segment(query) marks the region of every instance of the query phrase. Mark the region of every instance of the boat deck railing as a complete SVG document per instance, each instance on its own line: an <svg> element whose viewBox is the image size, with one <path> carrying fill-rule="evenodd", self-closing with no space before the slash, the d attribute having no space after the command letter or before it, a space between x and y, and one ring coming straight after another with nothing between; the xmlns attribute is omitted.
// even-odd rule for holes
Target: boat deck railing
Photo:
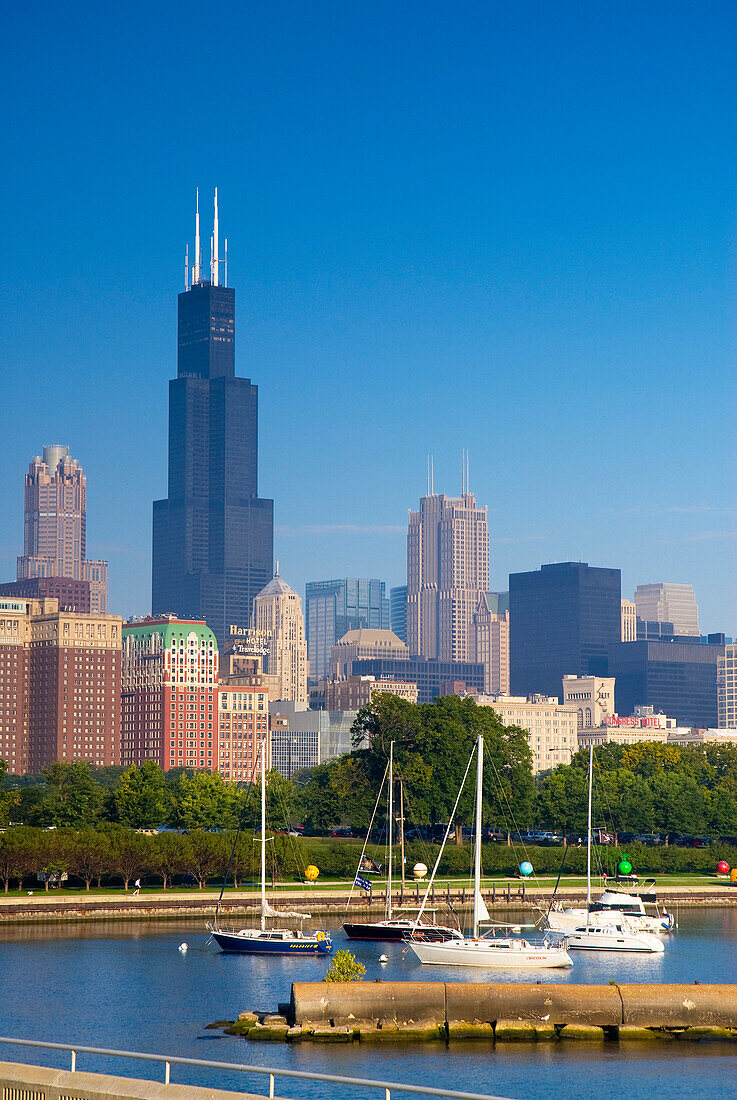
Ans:
<svg viewBox="0 0 737 1100"><path fill-rule="evenodd" d="M508 1100L508 1098L472 1092L439 1088L426 1085L418 1085L282 1068L274 1068L169 1055L161 1055L71 1044L6 1037L0 1037L0 1044L68 1052L71 1057L71 1072L77 1072L77 1055L82 1054L96 1056L113 1057L162 1064L164 1069L164 1084L171 1084L171 1066L179 1065L230 1071L268 1077L268 1092L264 1095L274 1098L276 1078L316 1081L339 1086L361 1087L384 1092L384 1100L391 1100L393 1093L404 1093L451 1098L451 1100Z"/></svg>

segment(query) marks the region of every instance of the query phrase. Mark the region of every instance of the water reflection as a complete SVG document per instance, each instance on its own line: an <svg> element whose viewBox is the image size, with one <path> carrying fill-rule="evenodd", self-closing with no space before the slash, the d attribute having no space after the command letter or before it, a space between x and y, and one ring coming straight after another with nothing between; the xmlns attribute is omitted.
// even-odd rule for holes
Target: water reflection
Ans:
<svg viewBox="0 0 737 1100"><path fill-rule="evenodd" d="M711 1044L708 1049L679 1042L641 1047L634 1044L572 1047L568 1044L456 1045L447 1049L439 1043L410 1049L368 1048L355 1044L328 1047L308 1044L263 1046L205 1030L205 1025L251 1007L270 1009L288 998L291 980L321 980L327 966L325 959L227 957L209 945L201 921L143 922L112 921L0 926L0 1034L259 1064L269 1064L435 1084L525 1098L588 1097L598 1092L614 1099L638 1100L658 1095L698 1097L735 1094L737 1059L731 1045ZM727 908L681 911L679 932L668 940L665 953L654 957L576 953L572 970L540 974L541 981L589 982L630 981L737 982L737 912ZM402 944L350 944L367 968L367 980L530 980L529 974L461 970L454 967L422 967ZM234 1078L233 1074L177 1070L174 1079L226 1088L263 1090L263 1080ZM282 1082L276 1092L297 1097L347 1098L372 1094ZM4 1057L66 1066L66 1059L12 1049ZM139 1068L100 1060L83 1067L133 1075ZM348 946L334 918L336 946ZM190 945L186 955L176 949L184 939Z"/></svg>

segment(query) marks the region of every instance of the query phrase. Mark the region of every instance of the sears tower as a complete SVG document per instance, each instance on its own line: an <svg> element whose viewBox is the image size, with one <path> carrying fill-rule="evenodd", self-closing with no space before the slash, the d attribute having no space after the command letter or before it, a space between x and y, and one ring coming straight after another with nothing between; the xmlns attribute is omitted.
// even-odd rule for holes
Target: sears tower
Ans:
<svg viewBox="0 0 737 1100"><path fill-rule="evenodd" d="M258 497L258 390L249 379L235 377L235 292L227 284L227 238L222 261L219 257L218 207L216 189L209 277L204 274L200 243L199 203L197 199L194 265L185 260L185 289L178 297L178 376L169 382L168 498L153 502L152 610L154 614L170 612L182 618L205 619L223 646L233 627L249 626L254 597L273 576L273 501Z"/></svg>

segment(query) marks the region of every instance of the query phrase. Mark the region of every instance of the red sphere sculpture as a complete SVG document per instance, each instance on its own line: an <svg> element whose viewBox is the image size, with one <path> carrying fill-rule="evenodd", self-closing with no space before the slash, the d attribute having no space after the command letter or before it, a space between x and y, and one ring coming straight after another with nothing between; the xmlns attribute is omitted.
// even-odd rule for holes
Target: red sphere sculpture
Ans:
<svg viewBox="0 0 737 1100"><path fill-rule="evenodd" d="M722 875L728 874L730 870L730 865L725 861L723 860L718 862L717 867L717 872Z"/></svg>

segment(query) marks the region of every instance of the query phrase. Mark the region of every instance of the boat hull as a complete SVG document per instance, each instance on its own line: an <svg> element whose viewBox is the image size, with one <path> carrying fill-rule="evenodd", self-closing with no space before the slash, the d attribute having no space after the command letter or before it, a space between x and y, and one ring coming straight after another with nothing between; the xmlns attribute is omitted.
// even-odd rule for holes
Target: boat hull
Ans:
<svg viewBox="0 0 737 1100"><path fill-rule="evenodd" d="M600 927L614 919L625 917L630 924L639 931L654 934L662 934L671 930L671 926L663 919L652 917L626 914L621 911L604 909L597 911L593 911L588 915L592 927ZM572 932L586 922L587 913L586 909L553 910L546 916L546 926L552 930L568 933Z"/></svg>
<svg viewBox="0 0 737 1100"><path fill-rule="evenodd" d="M435 942L447 940L452 934L451 930L420 925L415 929L412 921L399 924L385 924L381 922L369 923L343 923L343 929L350 940L384 942L401 942L410 937L428 942Z"/></svg>
<svg viewBox="0 0 737 1100"><path fill-rule="evenodd" d="M223 952L253 955L290 955L294 956L329 955L332 950L332 942L327 938L320 940L310 937L281 940L253 937L219 931L211 934Z"/></svg>
<svg viewBox="0 0 737 1100"><path fill-rule="evenodd" d="M634 935L622 934L608 934L602 929L589 929L588 931L566 932L567 947L571 950L592 950L614 952L661 954L664 950L664 945L658 937L651 933L638 933Z"/></svg>
<svg viewBox="0 0 737 1100"><path fill-rule="evenodd" d="M463 940L440 943L420 943L409 941L412 950L422 964L474 966L483 968L526 969L536 970L551 968L572 967L572 961L564 947L537 948L522 941L507 941L505 946L484 940Z"/></svg>

